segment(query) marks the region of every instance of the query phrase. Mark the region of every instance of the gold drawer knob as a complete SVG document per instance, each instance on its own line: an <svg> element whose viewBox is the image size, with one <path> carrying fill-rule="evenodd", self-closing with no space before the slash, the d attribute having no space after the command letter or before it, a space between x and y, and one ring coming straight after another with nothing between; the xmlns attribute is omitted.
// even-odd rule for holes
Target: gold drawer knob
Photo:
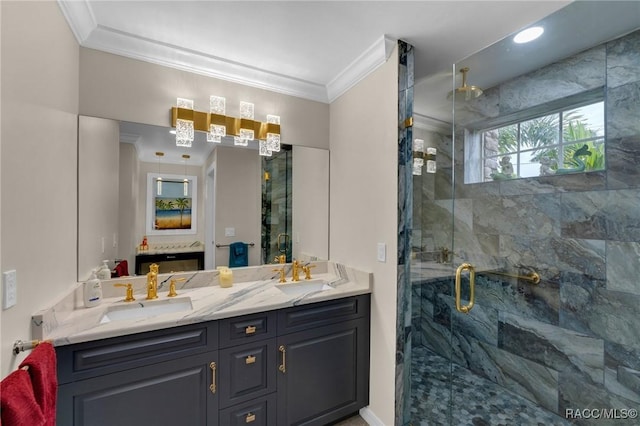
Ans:
<svg viewBox="0 0 640 426"><path fill-rule="evenodd" d="M247 365L248 364L252 364L256 362L256 357L254 356L248 355L250 356L247 356L245 361Z"/></svg>
<svg viewBox="0 0 640 426"><path fill-rule="evenodd" d="M256 327L254 326L247 326L245 330L245 334L250 335L250 334L254 334L256 331Z"/></svg>
<svg viewBox="0 0 640 426"><path fill-rule="evenodd" d="M254 422L256 418L255 414L251 413L248 413L245 419L245 422L248 423Z"/></svg>

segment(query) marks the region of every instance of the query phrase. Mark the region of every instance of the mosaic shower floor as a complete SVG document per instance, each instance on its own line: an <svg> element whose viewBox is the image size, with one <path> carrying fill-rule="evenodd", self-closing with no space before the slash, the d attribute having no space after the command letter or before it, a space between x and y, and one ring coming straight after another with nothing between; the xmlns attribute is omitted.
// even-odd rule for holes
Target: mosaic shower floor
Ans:
<svg viewBox="0 0 640 426"><path fill-rule="evenodd" d="M571 425L568 421L550 412L488 380L474 374L459 365L453 364L453 382L449 382L450 368L449 361L423 347L417 347L412 350L411 393L411 426L453 425L458 426L532 426ZM449 407L451 387L453 398L453 410ZM452 419L449 424L450 410Z"/></svg>

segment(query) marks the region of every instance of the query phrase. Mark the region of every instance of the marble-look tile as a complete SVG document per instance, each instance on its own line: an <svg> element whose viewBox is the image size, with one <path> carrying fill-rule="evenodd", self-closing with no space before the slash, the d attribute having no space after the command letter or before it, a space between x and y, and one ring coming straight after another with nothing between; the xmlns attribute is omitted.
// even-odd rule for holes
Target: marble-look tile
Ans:
<svg viewBox="0 0 640 426"><path fill-rule="evenodd" d="M635 370L640 370L640 349L634 348L608 341L605 341L605 364L610 368L617 369L620 365Z"/></svg>
<svg viewBox="0 0 640 426"><path fill-rule="evenodd" d="M640 133L638 135L620 138L608 138L605 147L606 152L607 174L607 189L617 189L636 188L640 187L640 168L637 166L640 162Z"/></svg>
<svg viewBox="0 0 640 426"><path fill-rule="evenodd" d="M612 290L631 293L640 296L640 266L639 258L640 260L640 243L634 242L607 241L606 246L607 253L606 274L607 289Z"/></svg>
<svg viewBox="0 0 640 426"><path fill-rule="evenodd" d="M507 114L523 110L555 100L563 98L593 89L605 86L605 46L601 45L545 67L521 77L516 78L500 86L500 114Z"/></svg>
<svg viewBox="0 0 640 426"><path fill-rule="evenodd" d="M638 81L613 88L607 88L607 98L606 119L607 139L614 139L626 137L637 137L640 133L640 124L637 119L638 113L640 109L640 81Z"/></svg>
<svg viewBox="0 0 640 426"><path fill-rule="evenodd" d="M474 203L473 220L473 231L477 233L508 235L534 235L538 234L549 235L560 235L560 198L553 194L532 195L492 197L486 197Z"/></svg>
<svg viewBox="0 0 640 426"><path fill-rule="evenodd" d="M640 211L637 207L640 203L640 189L628 189L630 190L606 191L592 191L577 193L570 193L562 194L561 211L562 237L626 241L640 241Z"/></svg>
<svg viewBox="0 0 640 426"><path fill-rule="evenodd" d="M617 370L617 380L623 385L633 392L637 397L640 401L640 371L627 368L628 367L619 366Z"/></svg>
<svg viewBox="0 0 640 426"><path fill-rule="evenodd" d="M565 281L561 285L561 305L560 326L578 331L635 349L640 349L640 327L632 326L637 323L638 313L638 306L640 306L640 296L604 289L604 283L600 281Z"/></svg>
<svg viewBox="0 0 640 426"><path fill-rule="evenodd" d="M604 341L553 325L503 312L500 312L499 333L500 348L558 371L575 371L586 375L595 383L604 383Z"/></svg>
<svg viewBox="0 0 640 426"><path fill-rule="evenodd" d="M612 88L617 87L625 84L640 81L640 45L640 29L630 34L607 43L607 87Z"/></svg>
<svg viewBox="0 0 640 426"><path fill-rule="evenodd" d="M552 369L513 354L490 345L471 338L466 338L457 334L455 342L460 345L460 350L464 355L466 361L465 363L471 371L484 377L532 401L549 410L556 412L558 405L558 372Z"/></svg>
<svg viewBox="0 0 640 426"><path fill-rule="evenodd" d="M462 335L469 336L492 345L498 346L498 312L490 307L486 307L480 304L476 303L469 314L463 314L456 311L455 306L455 298L450 296L439 295L434 307L434 321L446 327L451 327L454 332ZM467 303L466 299L463 303Z"/></svg>
<svg viewBox="0 0 640 426"><path fill-rule="evenodd" d="M628 409L637 407L637 403L621 396L617 395L604 385L587 380L582 376L577 375L571 372L560 372L558 389L559 393L559 413L564 413L568 410L603 409ZM580 425L637 425L637 419L609 419L601 418L599 419L581 419L575 422ZM607 382L607 376L604 381Z"/></svg>
<svg viewBox="0 0 640 426"><path fill-rule="evenodd" d="M500 89L496 87L484 89L482 96L466 102L457 102L454 107L455 109L455 120L456 124L466 127L478 122L483 122L500 115Z"/></svg>

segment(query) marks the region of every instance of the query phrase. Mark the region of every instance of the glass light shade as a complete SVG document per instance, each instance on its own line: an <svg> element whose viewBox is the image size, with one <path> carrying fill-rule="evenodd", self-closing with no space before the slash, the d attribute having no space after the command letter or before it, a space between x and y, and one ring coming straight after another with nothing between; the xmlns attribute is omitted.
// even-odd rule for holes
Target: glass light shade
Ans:
<svg viewBox="0 0 640 426"><path fill-rule="evenodd" d="M237 136L235 137L234 138L234 145L241 146L247 146L248 144L248 140Z"/></svg>
<svg viewBox="0 0 640 426"><path fill-rule="evenodd" d="M413 151L416 152L424 152L424 140L420 139L414 139L413 146Z"/></svg>
<svg viewBox="0 0 640 426"><path fill-rule="evenodd" d="M181 98L177 98L177 107L180 108L188 109L193 110L194 108L194 101L189 99Z"/></svg>
<svg viewBox="0 0 640 426"><path fill-rule="evenodd" d="M194 125L193 121L188 120L176 119L176 145L183 147L191 147L194 139Z"/></svg>
<svg viewBox="0 0 640 426"><path fill-rule="evenodd" d="M260 140L259 143L259 154L262 156L271 156L273 151L269 149L269 147L268 142L264 140Z"/></svg>
<svg viewBox="0 0 640 426"><path fill-rule="evenodd" d="M240 118L254 120L254 104L249 102L241 101L240 104Z"/></svg>
<svg viewBox="0 0 640 426"><path fill-rule="evenodd" d="M415 175L422 175L422 166L419 166L415 164L415 162L413 163L412 174Z"/></svg>
<svg viewBox="0 0 640 426"><path fill-rule="evenodd" d="M162 178L160 177L159 176L156 180L156 195L162 195Z"/></svg>
<svg viewBox="0 0 640 426"><path fill-rule="evenodd" d="M280 125L280 116L274 115L267 115L267 123L277 124Z"/></svg>
<svg viewBox="0 0 640 426"><path fill-rule="evenodd" d="M431 147L426 149L426 172L429 173L436 173L436 155L437 151L436 148L431 148Z"/></svg>
<svg viewBox="0 0 640 426"><path fill-rule="evenodd" d="M221 143L221 141L222 137L226 135L226 126L211 124L210 126L210 130L207 134L207 141L210 142Z"/></svg>
<svg viewBox="0 0 640 426"><path fill-rule="evenodd" d="M185 178L183 181L183 194L186 198L189 194L189 183L188 179Z"/></svg>
<svg viewBox="0 0 640 426"><path fill-rule="evenodd" d="M271 133L267 133L267 136L266 143L270 150L275 152L279 152L280 150L280 135L278 134Z"/></svg>
<svg viewBox="0 0 640 426"><path fill-rule="evenodd" d="M224 97L214 96L210 96L210 113L218 114L221 115L225 115L226 113L226 100Z"/></svg>
<svg viewBox="0 0 640 426"><path fill-rule="evenodd" d="M239 137L247 142L254 139L254 130L246 129L241 128L240 131Z"/></svg>

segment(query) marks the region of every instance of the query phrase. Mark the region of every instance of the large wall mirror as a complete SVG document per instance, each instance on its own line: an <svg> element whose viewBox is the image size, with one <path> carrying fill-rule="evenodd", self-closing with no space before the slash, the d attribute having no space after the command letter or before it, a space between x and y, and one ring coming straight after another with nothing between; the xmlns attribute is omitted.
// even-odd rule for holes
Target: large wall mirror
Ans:
<svg viewBox="0 0 640 426"><path fill-rule="evenodd" d="M329 152L322 149L283 144L281 151L269 157L260 156L256 145L235 146L232 137L219 143L208 143L204 133L197 132L191 148L177 147L172 128L79 116L78 216L78 281L87 279L91 271L106 260L112 269L125 259L129 275L145 273L145 265L161 259L161 272L207 269L228 265L232 258L231 250L238 247L245 250L248 267L273 262L277 256L284 255L287 261L294 259L313 260L328 259L328 228Z"/></svg>

